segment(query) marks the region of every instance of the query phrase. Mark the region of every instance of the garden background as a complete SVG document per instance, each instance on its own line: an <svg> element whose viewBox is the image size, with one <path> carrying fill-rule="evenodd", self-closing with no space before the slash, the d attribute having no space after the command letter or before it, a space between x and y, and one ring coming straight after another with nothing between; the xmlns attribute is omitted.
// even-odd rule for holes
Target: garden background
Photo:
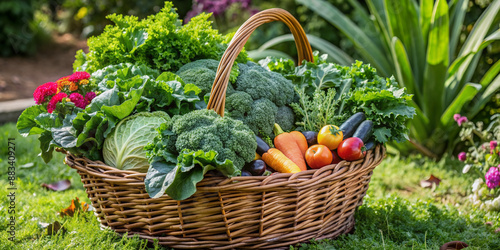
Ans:
<svg viewBox="0 0 500 250"><path fill-rule="evenodd" d="M498 147L487 143L500 139L499 118L491 117L500 112L500 83L499 0L403 1L307 0L264 1L248 0L200 1L173 1L180 16L187 20L200 12L213 12L213 26L223 34L235 31L246 19L259 10L276 7L288 10L299 20L307 33L314 50L329 54L330 61L349 66L356 59L373 65L383 77L393 76L413 94L417 115L410 125L410 143L390 144L388 157L375 169L367 196L356 214L356 232L336 239L317 241L294 247L302 249L437 249L446 242L464 241L474 249L496 249L500 244L500 209L484 204L499 196L498 188L491 190L482 184L473 185L477 179L485 179L486 167L499 165ZM12 122L0 125L0 166L1 176L0 249L65 249L70 247L134 249L161 248L153 244L147 244L137 238L120 237L108 230L102 230L92 213L85 212L63 217L58 214L77 197L82 201L89 202L77 172L63 164L63 154L58 154L48 165L40 158L37 138L20 136ZM86 39L101 33L105 25L112 23L104 16L114 13L144 17L158 12L163 6L163 1L125 1L57 0L23 1L7 0L0 2L0 102L29 98L37 86L72 73L75 53L80 49L87 51ZM256 61L266 55L296 58L296 53L286 25L271 22L256 30L245 47ZM8 138L16 138L16 241L9 241L7 198L8 146ZM46 189L41 185L67 179L72 183L68 190L56 192ZM55 232L48 232L47 225L57 221L65 228ZM473 131L486 131L489 124L497 124L480 138ZM442 23L433 25L437 17L446 17ZM406 22L397 22L402 16L409 17ZM454 114L466 116L468 121L461 120ZM468 152L460 160L457 156L460 152ZM431 175L439 178L439 182L430 180ZM441 96L445 96L441 102L434 102ZM420 38L414 34L428 34Z"/></svg>

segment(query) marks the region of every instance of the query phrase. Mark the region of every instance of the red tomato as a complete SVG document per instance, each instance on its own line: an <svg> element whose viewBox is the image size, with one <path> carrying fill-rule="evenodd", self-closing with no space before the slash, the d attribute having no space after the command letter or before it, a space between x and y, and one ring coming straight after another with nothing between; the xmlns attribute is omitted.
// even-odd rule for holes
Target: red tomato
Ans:
<svg viewBox="0 0 500 250"><path fill-rule="evenodd" d="M364 145L363 141L359 138L355 137L351 137L341 142L337 150L338 155L343 159L349 161L353 161L358 160L364 157L363 150L364 152Z"/></svg>
<svg viewBox="0 0 500 250"><path fill-rule="evenodd" d="M326 146L322 145L313 145L307 149L305 156L306 161L309 166L310 167L314 169L318 169L324 166L331 164L332 160L332 154L330 150Z"/></svg>
<svg viewBox="0 0 500 250"><path fill-rule="evenodd" d="M331 153L332 151L332 156L333 156L331 164L336 164L340 162L341 161L343 160L338 156L338 155L336 151L337 150L332 150Z"/></svg>

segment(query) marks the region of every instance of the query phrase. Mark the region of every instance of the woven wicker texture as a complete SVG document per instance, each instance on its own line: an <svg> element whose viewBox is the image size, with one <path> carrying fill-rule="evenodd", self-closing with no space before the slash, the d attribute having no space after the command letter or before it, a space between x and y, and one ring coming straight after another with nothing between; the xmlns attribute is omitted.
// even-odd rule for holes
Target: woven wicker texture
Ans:
<svg viewBox="0 0 500 250"><path fill-rule="evenodd" d="M66 154L66 164L77 170L102 226L113 229L118 233L139 234L141 238L152 241L156 239L163 245L175 248L194 249L206 248L221 249L249 248L272 249L280 248L287 249L289 245L314 239L334 238L351 231L354 227L354 212L360 206L368 188L373 169L382 161L385 155L385 148L379 144L375 149L368 151L364 159L353 162L344 161L315 170L308 170L293 174L289 173L277 173L270 176L257 176L228 178L215 176L206 176L197 186L197 192L191 197L182 201L173 200L166 195L156 199L151 199L145 190L144 181L146 174L115 169L100 162L77 157L69 153ZM286 11L279 9L270 9L253 15L236 33L221 61L213 87L209 107L215 109L221 116L224 111L225 95L230 69L235 59L253 30L261 24L277 20L286 23L294 35L299 53L299 61L305 60L312 61L312 52L304 32L297 21Z"/></svg>
<svg viewBox="0 0 500 250"><path fill-rule="evenodd" d="M343 161L335 165L330 165L317 170L308 170L293 174L282 173L260 177L234 177L230 179L210 176L198 184L198 191L191 197L182 201L175 201L165 195L157 199L151 199L145 190L144 181L146 174L129 171L123 171L107 166L101 162L97 162L67 154L66 163L80 173L83 184L102 225L110 228L119 233L139 234L149 240L158 239L160 244L176 248L205 248L224 249L249 247L258 248L277 248L314 239L333 238L350 231L354 226L354 212L362 203L362 199L366 193L373 169L382 161L385 154L385 147L378 146L373 150L369 151L364 159L354 162Z"/></svg>

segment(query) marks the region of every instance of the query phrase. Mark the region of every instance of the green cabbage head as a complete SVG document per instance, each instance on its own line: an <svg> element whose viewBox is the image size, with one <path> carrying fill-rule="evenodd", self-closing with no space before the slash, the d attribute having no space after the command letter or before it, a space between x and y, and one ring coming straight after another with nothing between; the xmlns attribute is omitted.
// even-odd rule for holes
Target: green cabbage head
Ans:
<svg viewBox="0 0 500 250"><path fill-rule="evenodd" d="M159 111L156 112L142 112L128 117L119 122L110 135L105 139L103 149L103 157L106 164L113 167L124 170L131 170L146 173L149 167L149 163L146 157L146 153L143 149L145 145L152 141L158 133L156 129L161 124L171 120L167 113Z"/></svg>

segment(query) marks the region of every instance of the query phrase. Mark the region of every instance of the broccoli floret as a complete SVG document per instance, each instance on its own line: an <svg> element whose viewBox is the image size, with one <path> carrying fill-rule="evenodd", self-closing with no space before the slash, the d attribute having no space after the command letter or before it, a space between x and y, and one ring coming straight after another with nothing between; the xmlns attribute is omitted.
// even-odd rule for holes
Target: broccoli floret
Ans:
<svg viewBox="0 0 500 250"><path fill-rule="evenodd" d="M196 110L182 116L177 116L172 119L172 125L168 127L173 134L168 137L175 140L175 144L176 152L180 152L184 149L189 149L195 151L200 149L206 152L212 150L218 153L217 159L220 161L227 159L231 160L236 167L241 169L246 162L250 162L254 159L257 146L254 133L243 122L227 117L221 117L212 110Z"/></svg>
<svg viewBox="0 0 500 250"><path fill-rule="evenodd" d="M201 97L210 92L212 87L213 82L215 78L216 72L219 62L215 60L211 59L202 59L186 64L179 69L176 74L186 83L193 83L201 89L200 96Z"/></svg>
<svg viewBox="0 0 500 250"><path fill-rule="evenodd" d="M282 107L278 107L278 109L277 114L275 118L275 122L280 125L280 126L283 130L288 131L293 129L295 124L295 115L291 107L285 106L280 106Z"/></svg>
<svg viewBox="0 0 500 250"><path fill-rule="evenodd" d="M252 97L248 94L244 92L240 91L234 91L234 93L227 95L226 100L225 109L226 115L228 115L233 118L236 119L242 120L247 113L252 109L252 105L253 101Z"/></svg>
<svg viewBox="0 0 500 250"><path fill-rule="evenodd" d="M245 64L238 64L240 70L240 74L237 79L235 89L238 91L243 91L249 94L255 100L263 98L269 99L271 101L277 106L282 106L290 104L293 100L295 94L292 82L288 80L278 73L268 71L256 63L249 62Z"/></svg>
<svg viewBox="0 0 500 250"><path fill-rule="evenodd" d="M278 107L268 99L262 98L252 103L251 110L244 118L243 121L255 134L272 136L273 127L275 122L275 118L278 111Z"/></svg>
<svg viewBox="0 0 500 250"><path fill-rule="evenodd" d="M203 98L207 93L210 93L216 74L219 63L219 61L211 59L202 59L192 62L188 63L181 67L176 73L185 83L193 83L201 89L199 96ZM234 82L239 73L238 66L233 66L232 70L231 68L230 82ZM232 84L228 84L226 93L229 94L234 91Z"/></svg>

